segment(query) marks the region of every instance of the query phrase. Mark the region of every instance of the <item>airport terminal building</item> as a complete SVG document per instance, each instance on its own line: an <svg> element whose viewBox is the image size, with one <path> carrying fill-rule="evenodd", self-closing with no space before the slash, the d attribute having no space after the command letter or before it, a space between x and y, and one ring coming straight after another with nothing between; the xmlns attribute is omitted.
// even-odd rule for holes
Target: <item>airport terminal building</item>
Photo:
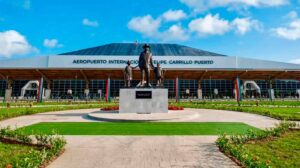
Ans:
<svg viewBox="0 0 300 168"><path fill-rule="evenodd" d="M153 55L154 65L159 62L165 71L164 78L164 87L169 89L169 98L184 99L224 99L243 98L247 99L258 98L288 98L292 99L299 98L300 90L300 65L273 61L269 61L224 55L175 44L162 44L155 43L150 44ZM112 98L118 99L119 95L119 89L124 87L124 69L128 60L132 61L132 66L137 66L139 55L142 51L143 44L133 43L113 43L100 46L61 54L21 59L0 60L0 98L6 101L12 100L35 99L41 100L56 99L94 99L105 98L108 100ZM139 70L133 70L133 86L136 86L141 79ZM152 71L152 86L155 87L154 76Z"/></svg>

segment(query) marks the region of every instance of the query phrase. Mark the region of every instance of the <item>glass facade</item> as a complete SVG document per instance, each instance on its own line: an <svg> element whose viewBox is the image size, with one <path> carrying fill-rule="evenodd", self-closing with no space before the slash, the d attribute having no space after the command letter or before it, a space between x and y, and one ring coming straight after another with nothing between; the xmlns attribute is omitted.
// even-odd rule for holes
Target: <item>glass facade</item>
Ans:
<svg viewBox="0 0 300 168"><path fill-rule="evenodd" d="M85 80L53 80L51 84L51 99L62 99L73 98L84 99L86 98L84 92L86 85ZM234 90L234 85L233 81L227 80L217 80L202 80L201 84L203 99L228 99L234 97L233 88ZM274 90L276 98L293 98L297 97L297 90L300 89L300 82L293 80L277 80L273 82L272 87ZM198 98L198 89L199 85L198 80L180 80L179 87L180 85L180 97L183 99L194 98ZM105 97L106 85L106 80L90 80L89 83L89 99L97 99ZM260 81L255 81L261 89L261 95L257 95L254 91L247 91L245 98L251 98L255 97L268 98L269 94L270 85L267 81L259 80ZM124 80L111 80L111 98L119 98L119 89L124 87ZM27 80L17 80L12 82L12 97L20 97L22 87L29 81ZM175 80L168 79L164 81L164 87L169 89L169 98L175 98ZM6 80L0 80L0 97L4 97L6 85ZM36 91L32 91L34 92L26 93L27 96L32 97L36 96ZM132 86L136 86L139 81L137 80L132 81ZM72 95L68 94L68 90L72 90ZM45 81L44 87L45 89L47 85ZM151 83L153 86L156 85L152 82Z"/></svg>
<svg viewBox="0 0 300 168"><path fill-rule="evenodd" d="M0 97L4 97L5 93L6 85L6 81L4 80L0 80Z"/></svg>

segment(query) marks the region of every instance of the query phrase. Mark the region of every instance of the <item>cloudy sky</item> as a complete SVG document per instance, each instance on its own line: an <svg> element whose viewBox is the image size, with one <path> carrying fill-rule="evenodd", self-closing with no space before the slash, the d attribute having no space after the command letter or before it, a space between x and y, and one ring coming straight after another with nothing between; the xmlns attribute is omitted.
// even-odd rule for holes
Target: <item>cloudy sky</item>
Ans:
<svg viewBox="0 0 300 168"><path fill-rule="evenodd" d="M138 42L177 43L232 56L237 56L296 63L300 63L300 0L150 0L78 0L74 1L50 0L0 0L0 59L20 58L54 54L91 47L114 42Z"/></svg>

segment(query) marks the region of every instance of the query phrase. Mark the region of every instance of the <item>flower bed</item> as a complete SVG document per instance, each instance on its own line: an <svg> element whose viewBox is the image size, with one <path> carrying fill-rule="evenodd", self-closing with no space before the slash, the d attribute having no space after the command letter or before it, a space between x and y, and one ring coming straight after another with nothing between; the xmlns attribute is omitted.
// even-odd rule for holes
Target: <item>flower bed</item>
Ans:
<svg viewBox="0 0 300 168"><path fill-rule="evenodd" d="M179 106L172 106L174 105L170 106L169 105L168 110L184 110L184 108Z"/></svg>
<svg viewBox="0 0 300 168"><path fill-rule="evenodd" d="M219 137L216 143L219 148L221 152L228 156L239 165L243 167L251 168L258 167L265 168L269 168L270 166L270 160L266 160L260 159L248 150L245 146L248 142L249 143L257 141L261 141L271 139L275 137L279 137L289 131L298 126L295 123L291 122L281 122L277 127L262 131L257 132L253 131L250 130L247 134L243 135L237 135L229 136L223 135Z"/></svg>
<svg viewBox="0 0 300 168"><path fill-rule="evenodd" d="M4 128L0 129L0 143L7 144L21 148L23 147L27 148L27 152L18 155L16 160L15 156L10 156L6 158L2 158L5 162L0 163L0 167L16 167L29 168L46 167L48 164L50 162L60 155L64 151L64 147L66 143L65 139L63 137L56 135L36 135L30 136L26 135L19 131L12 130L8 127L9 128ZM15 148L13 148L9 151L13 153Z"/></svg>
<svg viewBox="0 0 300 168"><path fill-rule="evenodd" d="M101 108L101 111L118 111L119 110L119 106L113 106L111 107L107 107ZM171 106L168 107L168 110L184 110L184 108L183 107L171 105Z"/></svg>
<svg viewBox="0 0 300 168"><path fill-rule="evenodd" d="M115 111L119 110L119 106L113 106L111 107L105 107L100 110L104 111Z"/></svg>

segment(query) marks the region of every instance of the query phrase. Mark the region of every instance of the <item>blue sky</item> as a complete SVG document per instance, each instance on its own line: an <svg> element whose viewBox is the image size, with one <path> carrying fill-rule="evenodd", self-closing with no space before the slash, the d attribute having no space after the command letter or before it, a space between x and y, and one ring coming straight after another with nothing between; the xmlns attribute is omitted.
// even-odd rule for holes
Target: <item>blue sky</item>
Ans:
<svg viewBox="0 0 300 168"><path fill-rule="evenodd" d="M102 0L66 1L56 0L0 0L0 59L20 58L61 53L114 42L132 42L137 41L142 42L177 43L228 55L270 60L275 60L287 62L300 63L300 0L217 0Z"/></svg>

